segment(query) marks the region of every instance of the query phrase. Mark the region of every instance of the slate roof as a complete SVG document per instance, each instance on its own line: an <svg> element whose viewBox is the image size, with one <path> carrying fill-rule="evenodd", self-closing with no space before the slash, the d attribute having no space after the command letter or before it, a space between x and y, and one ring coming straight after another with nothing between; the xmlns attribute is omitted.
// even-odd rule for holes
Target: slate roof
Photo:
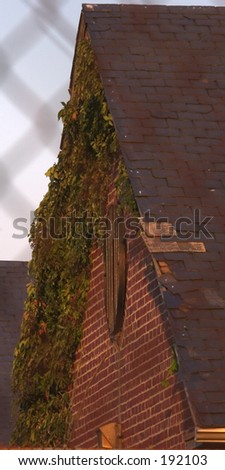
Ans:
<svg viewBox="0 0 225 470"><path fill-rule="evenodd" d="M14 349L19 339L22 316L24 308L24 303L26 296L27 270L27 262L9 261L0 261L0 444L8 444L10 437L12 425L12 406L11 383L11 377Z"/></svg>
<svg viewBox="0 0 225 470"><path fill-rule="evenodd" d="M191 232L194 241L193 233L203 244L205 252L176 252L153 253L159 268L159 277L169 311L181 363L181 371L196 425L200 427L225 427L225 228L224 224L225 208L224 198L225 194L225 8L209 7L174 7L147 5L84 5L83 18L95 52L107 99L117 132L126 166L141 214L150 209L152 215L157 219L163 216L173 225L180 216L191 218L192 223L180 226ZM208 239L199 231L199 220L193 221L195 209L200 210L200 222L205 217L213 217L207 227L213 238Z"/></svg>

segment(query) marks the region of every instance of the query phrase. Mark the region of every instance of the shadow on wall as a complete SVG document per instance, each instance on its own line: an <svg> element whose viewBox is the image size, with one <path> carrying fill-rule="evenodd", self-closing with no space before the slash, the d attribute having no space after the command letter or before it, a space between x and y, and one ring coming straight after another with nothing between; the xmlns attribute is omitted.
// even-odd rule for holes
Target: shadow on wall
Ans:
<svg viewBox="0 0 225 470"><path fill-rule="evenodd" d="M12 405L11 382L11 375L14 349L18 341L20 334L20 328L26 294L27 272L27 262L5 261L0 261L0 443L6 445L9 443L12 425Z"/></svg>

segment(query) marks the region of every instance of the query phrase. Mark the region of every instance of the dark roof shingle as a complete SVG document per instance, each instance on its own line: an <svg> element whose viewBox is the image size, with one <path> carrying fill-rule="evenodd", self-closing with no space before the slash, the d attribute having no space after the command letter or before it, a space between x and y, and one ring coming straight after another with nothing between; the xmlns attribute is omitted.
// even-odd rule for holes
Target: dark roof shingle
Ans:
<svg viewBox="0 0 225 470"><path fill-rule="evenodd" d="M0 261L0 444L8 445L12 428L12 419L13 409L12 402L13 400L11 386L11 379L14 350L19 339L22 316L24 308L24 303L26 296L26 284L28 280L27 273L27 262L13 261Z"/></svg>
<svg viewBox="0 0 225 470"><path fill-rule="evenodd" d="M225 8L205 7L172 7L148 5L87 5L83 7L84 20L95 52L107 99L114 121L124 159L139 208L142 214L149 209L155 218L166 217L169 223L179 228L176 222L179 217L186 217L180 228L189 232L191 238L204 243L206 252L175 252L153 254L156 260L167 264L173 278L168 281L164 273L159 279L163 286L182 365L183 378L194 415L196 425L200 427L225 427L225 226L224 221L225 203ZM206 227L212 236L207 238L199 230L203 217L212 217Z"/></svg>

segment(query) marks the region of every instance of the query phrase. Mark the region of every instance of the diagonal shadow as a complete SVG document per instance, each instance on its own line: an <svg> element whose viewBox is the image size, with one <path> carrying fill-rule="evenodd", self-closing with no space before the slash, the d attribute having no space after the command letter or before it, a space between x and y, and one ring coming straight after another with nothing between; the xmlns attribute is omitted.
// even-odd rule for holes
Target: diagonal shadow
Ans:
<svg viewBox="0 0 225 470"><path fill-rule="evenodd" d="M4 201L4 211L7 210L7 213L11 214L14 217L18 212L18 208L21 208L21 216L22 218L22 213L29 212L31 207L29 199L20 192L14 185L11 179L11 175L5 167L4 163L0 162L0 184L1 192L0 196L1 198L1 202ZM7 193L10 197L6 200ZM10 188L10 193L8 192Z"/></svg>
<svg viewBox="0 0 225 470"><path fill-rule="evenodd" d="M63 41L71 45L72 50L74 38L74 30L70 23L67 22L60 13L60 12L53 8L51 10L38 7L32 8L32 12L22 19L15 29L3 38L4 50L6 55L10 61L10 65L9 70L14 65L38 42L43 39L43 35L41 34L44 30L46 36L51 38L55 42L58 48L62 48L63 52L68 55L71 56L71 51L63 45ZM55 30L57 35L61 38L61 43L59 40L56 42L56 36L51 37L51 32ZM31 7L31 2L28 0L22 0ZM36 12L36 17L34 13L34 12Z"/></svg>
<svg viewBox="0 0 225 470"><path fill-rule="evenodd" d="M62 5L61 3L61 9L55 8L56 4L55 0L48 0L48 2L40 0L38 5L32 7L32 8L36 15L35 18L40 28L46 32L49 37L50 31L51 29L55 32L66 42L69 47L67 50L68 55L71 56L71 48L73 48L75 36L74 29L74 25L70 23L65 19L61 13ZM22 0L26 5L31 6L32 2L29 0ZM55 42L58 47L62 47L62 43ZM56 37L53 36L50 38L56 41ZM64 1L63 8L67 2ZM40 20L38 23L38 19Z"/></svg>
<svg viewBox="0 0 225 470"><path fill-rule="evenodd" d="M65 19L61 10L67 2L53 0L34 2L30 0L21 0L30 7L30 11L9 34L4 37L0 51L0 83L4 86L3 91L7 98L30 122L30 127L4 154L0 163L0 197L2 209L13 218L30 212L32 204L29 195L25 196L26 188L17 189L15 182L15 178L38 158L45 147L51 148L55 139L55 129L52 123L52 116L55 112L51 103L61 102L60 97L64 95L66 87L64 86L57 90L48 101L43 100L38 94L19 77L15 71L15 65L46 36L62 51L64 55L72 57L74 42L74 27Z"/></svg>
<svg viewBox="0 0 225 470"><path fill-rule="evenodd" d="M43 150L43 144L51 147L55 134L52 121L52 116L56 112L47 104L43 102L39 103L39 107L32 118L31 125L29 129L9 148L7 152L4 153L4 160L10 168L11 174L14 177L18 173L24 170L25 167L33 162L36 156L40 155L41 150ZM63 85L51 98L51 102L59 102L65 88ZM43 120L43 113L46 112L46 118ZM28 155L28 147L32 153ZM37 142L41 145L37 147ZM34 127L35 129L35 135L34 132Z"/></svg>

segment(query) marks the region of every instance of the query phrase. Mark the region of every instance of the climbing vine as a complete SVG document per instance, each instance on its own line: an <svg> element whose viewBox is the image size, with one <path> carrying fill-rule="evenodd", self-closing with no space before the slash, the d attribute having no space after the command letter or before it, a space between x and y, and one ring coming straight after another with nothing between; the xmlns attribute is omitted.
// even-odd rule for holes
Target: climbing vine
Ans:
<svg viewBox="0 0 225 470"><path fill-rule="evenodd" d="M131 200L131 194L127 189L128 181L123 166L119 165L119 150L112 118L109 112L92 49L88 40L79 42L76 60L76 79L71 99L58 114L64 126L61 150L57 162L48 170L47 175L50 179L49 189L36 211L30 234L30 241L33 251L30 272L31 281L28 287L20 340L15 352L13 372L13 386L16 397L16 423L13 435L13 443L22 446L56 447L65 445L67 439L69 400L69 390L72 380L72 366L76 349L81 337L82 321L89 284L89 277L91 266L90 252L93 242L90 232L89 222L90 214L96 217L104 215L107 197L107 190L113 174L118 171L117 189L120 197L124 194L125 201Z"/></svg>
<svg viewBox="0 0 225 470"><path fill-rule="evenodd" d="M173 346L172 349L171 353L172 353L171 363L169 367L166 372L166 376L162 382L162 384L163 388L167 388L170 384L170 378L172 375L177 373L179 369L179 365L176 352Z"/></svg>

